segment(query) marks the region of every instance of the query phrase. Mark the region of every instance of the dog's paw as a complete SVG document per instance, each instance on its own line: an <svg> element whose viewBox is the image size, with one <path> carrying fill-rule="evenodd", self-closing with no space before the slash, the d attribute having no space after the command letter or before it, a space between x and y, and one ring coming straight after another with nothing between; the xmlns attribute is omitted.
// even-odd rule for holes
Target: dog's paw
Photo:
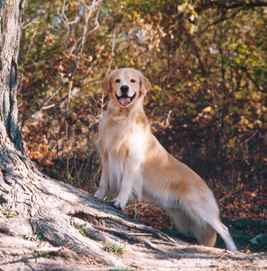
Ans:
<svg viewBox="0 0 267 271"><path fill-rule="evenodd" d="M102 200L104 198L105 194L106 193L102 193L104 192L98 189L96 193L94 195L95 197Z"/></svg>
<svg viewBox="0 0 267 271"><path fill-rule="evenodd" d="M120 199L116 198L111 201L113 205L117 208L121 210L122 209L126 206L126 203L122 202L121 201Z"/></svg>

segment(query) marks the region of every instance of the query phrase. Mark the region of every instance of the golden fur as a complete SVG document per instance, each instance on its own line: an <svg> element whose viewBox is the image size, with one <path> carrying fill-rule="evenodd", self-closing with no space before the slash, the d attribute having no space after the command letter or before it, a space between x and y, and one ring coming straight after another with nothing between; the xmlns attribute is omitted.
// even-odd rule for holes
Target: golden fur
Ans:
<svg viewBox="0 0 267 271"><path fill-rule="evenodd" d="M99 137L97 142L102 164L102 174L98 190L95 195L102 200L108 191L114 198L113 202L116 207L124 208L130 198L134 197L140 200L144 197L156 203L166 210L174 221L177 228L183 230L193 232L201 245L214 246L216 239L216 231L222 237L228 250L235 251L236 247L227 229L219 220L219 210L213 194L204 181L192 170L169 154L162 146L150 131L149 123L143 109L143 99L150 87L149 81L138 71L128 68L114 70L102 83L102 88L107 91L110 97L107 109L100 124Z"/></svg>

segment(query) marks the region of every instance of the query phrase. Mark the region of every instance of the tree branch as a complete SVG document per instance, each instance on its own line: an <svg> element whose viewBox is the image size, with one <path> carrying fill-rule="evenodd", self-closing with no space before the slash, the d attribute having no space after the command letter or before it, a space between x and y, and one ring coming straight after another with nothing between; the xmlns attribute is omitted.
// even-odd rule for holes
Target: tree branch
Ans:
<svg viewBox="0 0 267 271"><path fill-rule="evenodd" d="M236 16L242 9L243 8L240 8L231 15L227 17L228 16L224 16L226 15L226 11L224 11L219 19L207 25L204 29L204 30L201 31L198 36L200 37L202 34L206 32L209 27L210 29L210 27L215 25L219 23L230 19Z"/></svg>
<svg viewBox="0 0 267 271"><path fill-rule="evenodd" d="M248 2L246 1L237 1L233 3L233 1L228 1L228 3L225 1L207 1L207 3L199 5L195 10L197 12L201 12L209 8L215 7L228 10L230 9L241 8L239 7L246 8L263 7L267 6L267 3L263 1L254 1L252 0Z"/></svg>

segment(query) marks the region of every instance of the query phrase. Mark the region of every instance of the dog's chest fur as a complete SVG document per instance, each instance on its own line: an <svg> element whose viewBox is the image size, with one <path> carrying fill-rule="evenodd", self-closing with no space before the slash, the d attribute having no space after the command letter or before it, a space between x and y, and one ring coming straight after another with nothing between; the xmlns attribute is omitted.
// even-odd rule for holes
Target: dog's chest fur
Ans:
<svg viewBox="0 0 267 271"><path fill-rule="evenodd" d="M147 135L150 128L146 117L143 111L139 111L135 112L130 112L130 114L126 115L117 114L117 112L106 112L100 125L99 134L98 145L101 157L108 163L109 179L109 188L112 195L116 196L119 191L124 170L126 165L135 168L135 171L138 171L139 175L142 173L142 165L144 158Z"/></svg>

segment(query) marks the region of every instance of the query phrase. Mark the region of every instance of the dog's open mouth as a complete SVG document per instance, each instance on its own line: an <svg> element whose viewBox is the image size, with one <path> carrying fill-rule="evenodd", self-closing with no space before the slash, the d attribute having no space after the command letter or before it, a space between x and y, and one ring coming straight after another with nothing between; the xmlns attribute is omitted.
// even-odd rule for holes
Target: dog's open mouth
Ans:
<svg viewBox="0 0 267 271"><path fill-rule="evenodd" d="M126 107L131 104L131 103L135 97L136 96L136 92L132 97L127 96L129 95L124 95L120 96L120 97L116 95L116 97L119 103L124 107Z"/></svg>

